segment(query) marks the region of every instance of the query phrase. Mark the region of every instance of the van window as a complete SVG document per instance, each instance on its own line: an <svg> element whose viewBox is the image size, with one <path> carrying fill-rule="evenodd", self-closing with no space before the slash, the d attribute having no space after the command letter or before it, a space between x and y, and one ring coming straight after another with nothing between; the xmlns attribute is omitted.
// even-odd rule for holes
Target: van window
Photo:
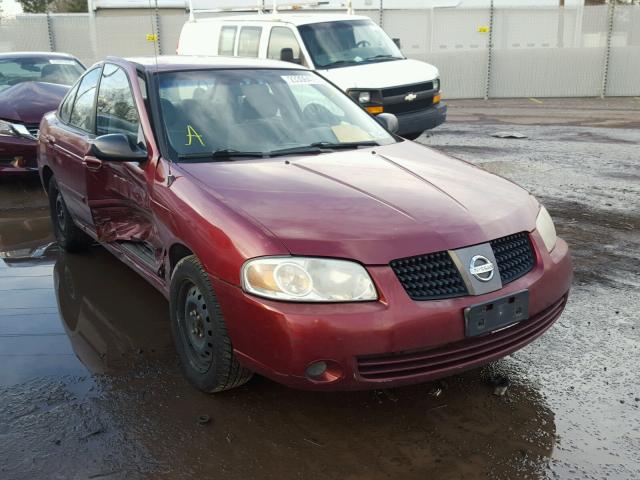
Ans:
<svg viewBox="0 0 640 480"><path fill-rule="evenodd" d="M268 58L271 59L287 61L294 63L301 64L301 58L300 47L293 31L286 27L273 27L270 34L268 50Z"/></svg>
<svg viewBox="0 0 640 480"><path fill-rule="evenodd" d="M245 57L258 57L260 40L262 27L242 27L240 31L238 51L238 56Z"/></svg>
<svg viewBox="0 0 640 480"><path fill-rule="evenodd" d="M221 55L233 56L234 52L234 47L237 27L233 26L226 26L221 28L220 32L218 50L218 54Z"/></svg>

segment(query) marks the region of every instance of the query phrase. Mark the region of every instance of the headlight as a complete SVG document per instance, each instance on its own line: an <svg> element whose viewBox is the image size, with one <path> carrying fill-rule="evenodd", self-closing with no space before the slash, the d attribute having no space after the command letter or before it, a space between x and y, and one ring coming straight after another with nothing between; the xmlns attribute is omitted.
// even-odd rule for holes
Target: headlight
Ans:
<svg viewBox="0 0 640 480"><path fill-rule="evenodd" d="M303 257L264 257L247 261L243 266L241 272L242 286L245 291L260 296L280 300L302 302L347 302L376 300L378 296L372 281L366 270L358 263L343 260Z"/></svg>
<svg viewBox="0 0 640 480"><path fill-rule="evenodd" d="M541 207L536 220L536 228L541 237L548 251L550 252L555 248L557 237L555 227L551 217L545 207L541 205Z"/></svg>
<svg viewBox="0 0 640 480"><path fill-rule="evenodd" d="M0 121L0 135L17 137L18 135L14 128L13 124L12 123L1 120Z"/></svg>
<svg viewBox="0 0 640 480"><path fill-rule="evenodd" d="M370 92L360 92L358 96L358 102L364 104L364 103L368 103L371 101L371 97Z"/></svg>
<svg viewBox="0 0 640 480"><path fill-rule="evenodd" d="M350 90L347 92L350 97L356 101L361 104L367 104L373 101L377 101L377 95L375 95L375 92L366 91L356 90Z"/></svg>
<svg viewBox="0 0 640 480"><path fill-rule="evenodd" d="M440 89L440 80L441 79L437 78L433 81L433 89L437 91L441 90Z"/></svg>

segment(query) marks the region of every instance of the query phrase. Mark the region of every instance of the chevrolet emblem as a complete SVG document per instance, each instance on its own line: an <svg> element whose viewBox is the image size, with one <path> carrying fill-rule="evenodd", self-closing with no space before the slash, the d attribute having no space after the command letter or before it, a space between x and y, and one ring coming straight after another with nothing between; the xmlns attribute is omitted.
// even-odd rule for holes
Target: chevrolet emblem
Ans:
<svg viewBox="0 0 640 480"><path fill-rule="evenodd" d="M410 102L414 101L417 97L418 96L414 93L412 92L408 94L404 97L404 99L405 101Z"/></svg>

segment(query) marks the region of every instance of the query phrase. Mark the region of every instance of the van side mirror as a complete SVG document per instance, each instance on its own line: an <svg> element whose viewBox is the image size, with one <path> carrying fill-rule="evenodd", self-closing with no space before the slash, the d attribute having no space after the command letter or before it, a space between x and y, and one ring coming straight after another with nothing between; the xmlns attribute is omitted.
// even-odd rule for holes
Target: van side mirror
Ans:
<svg viewBox="0 0 640 480"><path fill-rule="evenodd" d="M394 114L388 113L382 113L375 116L375 119L387 130L392 133L396 133L399 128L399 123L397 118Z"/></svg>
<svg viewBox="0 0 640 480"><path fill-rule="evenodd" d="M399 49L401 49L401 42L400 38L393 38L392 40L398 48Z"/></svg>
<svg viewBox="0 0 640 480"><path fill-rule="evenodd" d="M101 160L108 161L122 162L137 161L139 162L147 159L147 151L131 145L129 138L125 134L117 134L108 134L97 137L93 142L90 149L93 156Z"/></svg>
<svg viewBox="0 0 640 480"><path fill-rule="evenodd" d="M281 51L280 56L280 60L283 61L292 63L296 63L294 57L292 48L282 48Z"/></svg>

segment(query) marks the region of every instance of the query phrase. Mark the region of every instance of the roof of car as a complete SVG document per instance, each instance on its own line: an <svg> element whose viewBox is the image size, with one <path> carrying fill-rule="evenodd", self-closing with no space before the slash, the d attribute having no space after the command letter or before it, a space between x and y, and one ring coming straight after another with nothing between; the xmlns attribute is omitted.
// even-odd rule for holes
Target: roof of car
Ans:
<svg viewBox="0 0 640 480"><path fill-rule="evenodd" d="M212 69L292 69L307 70L303 67L295 64L280 61L251 58L216 56L164 56L134 57L123 59L147 71L172 71L189 70ZM115 57L107 57L107 60L123 60Z"/></svg>
<svg viewBox="0 0 640 480"><path fill-rule="evenodd" d="M215 22L219 21L226 22L228 21L246 23L247 22L277 22L293 24L297 26L301 25L326 22L362 20L369 20L369 17L357 15L345 14L306 13L282 13L278 12L274 14L257 14L239 15L207 18L197 19L196 22L207 21Z"/></svg>
<svg viewBox="0 0 640 480"><path fill-rule="evenodd" d="M72 59L77 60L77 58L72 55L64 53L46 52L35 52L31 51L29 52L18 52L0 53L0 59L28 58L57 58Z"/></svg>

